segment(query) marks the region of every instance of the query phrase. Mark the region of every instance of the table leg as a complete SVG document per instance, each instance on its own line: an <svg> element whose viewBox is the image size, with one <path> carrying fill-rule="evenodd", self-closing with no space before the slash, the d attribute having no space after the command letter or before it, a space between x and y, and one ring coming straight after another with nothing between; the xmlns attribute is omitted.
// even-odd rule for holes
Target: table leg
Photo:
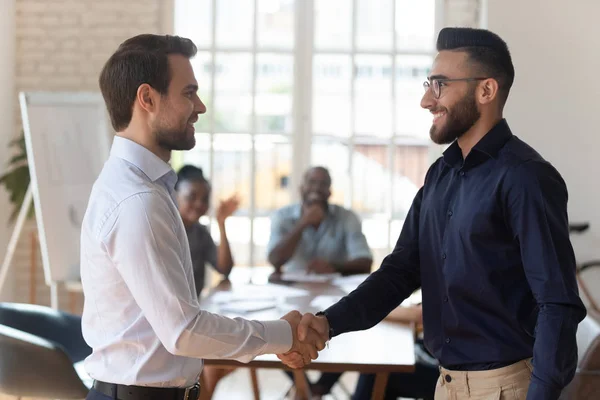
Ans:
<svg viewBox="0 0 600 400"><path fill-rule="evenodd" d="M255 368L250 368L250 372L254 397L254 400L260 400L260 391L258 382L257 371Z"/></svg>
<svg viewBox="0 0 600 400"><path fill-rule="evenodd" d="M389 372L380 372L376 374L375 383L371 399L374 400L382 400L384 399L387 383L389 376Z"/></svg>
<svg viewBox="0 0 600 400"><path fill-rule="evenodd" d="M297 397L298 398L309 400L312 398L310 387L306 377L303 369L294 369L293 371Z"/></svg>

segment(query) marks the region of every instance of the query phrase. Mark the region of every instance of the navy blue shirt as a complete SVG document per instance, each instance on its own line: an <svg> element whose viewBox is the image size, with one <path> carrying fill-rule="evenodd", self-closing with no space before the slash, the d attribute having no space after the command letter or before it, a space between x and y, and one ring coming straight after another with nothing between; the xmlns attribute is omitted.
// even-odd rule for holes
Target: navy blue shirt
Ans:
<svg viewBox="0 0 600 400"><path fill-rule="evenodd" d="M325 311L334 335L369 328L380 321L416 289L422 286L425 345L445 368L463 370L482 370L500 367L533 356L534 369L527 399L557 399L574 374L577 361L576 328L587 312L578 295L574 254L569 238L566 185L558 172L532 148L512 134L506 121L502 120L478 142L464 160L457 142L453 143L429 169L423 186L416 196L393 252L384 259L380 268L352 293Z"/></svg>

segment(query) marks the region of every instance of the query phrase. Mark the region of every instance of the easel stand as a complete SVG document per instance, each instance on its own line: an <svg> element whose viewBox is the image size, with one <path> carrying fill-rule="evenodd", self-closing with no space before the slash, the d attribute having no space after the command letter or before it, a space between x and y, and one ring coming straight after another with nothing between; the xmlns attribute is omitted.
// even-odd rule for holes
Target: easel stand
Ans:
<svg viewBox="0 0 600 400"><path fill-rule="evenodd" d="M0 269L0 293L2 292L6 281L21 233L26 220L27 213L32 205L33 199L33 193L31 183L27 190L16 221L7 249L6 254ZM50 293L51 307L58 310L58 288L56 282L52 282L50 286Z"/></svg>

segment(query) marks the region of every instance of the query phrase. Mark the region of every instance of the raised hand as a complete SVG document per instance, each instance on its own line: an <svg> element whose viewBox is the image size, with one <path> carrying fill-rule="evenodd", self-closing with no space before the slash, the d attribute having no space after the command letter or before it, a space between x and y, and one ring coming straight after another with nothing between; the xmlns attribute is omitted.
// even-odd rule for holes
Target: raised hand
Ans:
<svg viewBox="0 0 600 400"><path fill-rule="evenodd" d="M230 216L238 209L240 201L237 195L234 195L227 199L221 201L217 209L216 214L216 218L218 222L224 222L226 218Z"/></svg>
<svg viewBox="0 0 600 400"><path fill-rule="evenodd" d="M322 350L325 346L326 340L324 340L324 336L315 331L310 328L304 329L303 338L301 342L298 337L298 327L302 320L302 315L297 311L292 311L281 318L285 320L291 325L293 337L293 343L291 348L287 353L278 355L281 361L292 368L301 368L309 363L318 357L318 351Z"/></svg>
<svg viewBox="0 0 600 400"><path fill-rule="evenodd" d="M321 223L325 217L325 211L322 205L315 203L304 207L301 218L303 223L308 226L309 225L317 225Z"/></svg>

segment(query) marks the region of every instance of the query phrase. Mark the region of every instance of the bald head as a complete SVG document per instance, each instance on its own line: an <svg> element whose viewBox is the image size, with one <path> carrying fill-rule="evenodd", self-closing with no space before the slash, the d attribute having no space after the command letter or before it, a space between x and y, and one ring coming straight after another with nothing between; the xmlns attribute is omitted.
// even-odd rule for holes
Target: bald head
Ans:
<svg viewBox="0 0 600 400"><path fill-rule="evenodd" d="M303 203L307 205L315 203L321 203L325 208L328 204L328 200L331 194L331 177L327 168L320 166L315 166L307 170L304 175L300 191Z"/></svg>

